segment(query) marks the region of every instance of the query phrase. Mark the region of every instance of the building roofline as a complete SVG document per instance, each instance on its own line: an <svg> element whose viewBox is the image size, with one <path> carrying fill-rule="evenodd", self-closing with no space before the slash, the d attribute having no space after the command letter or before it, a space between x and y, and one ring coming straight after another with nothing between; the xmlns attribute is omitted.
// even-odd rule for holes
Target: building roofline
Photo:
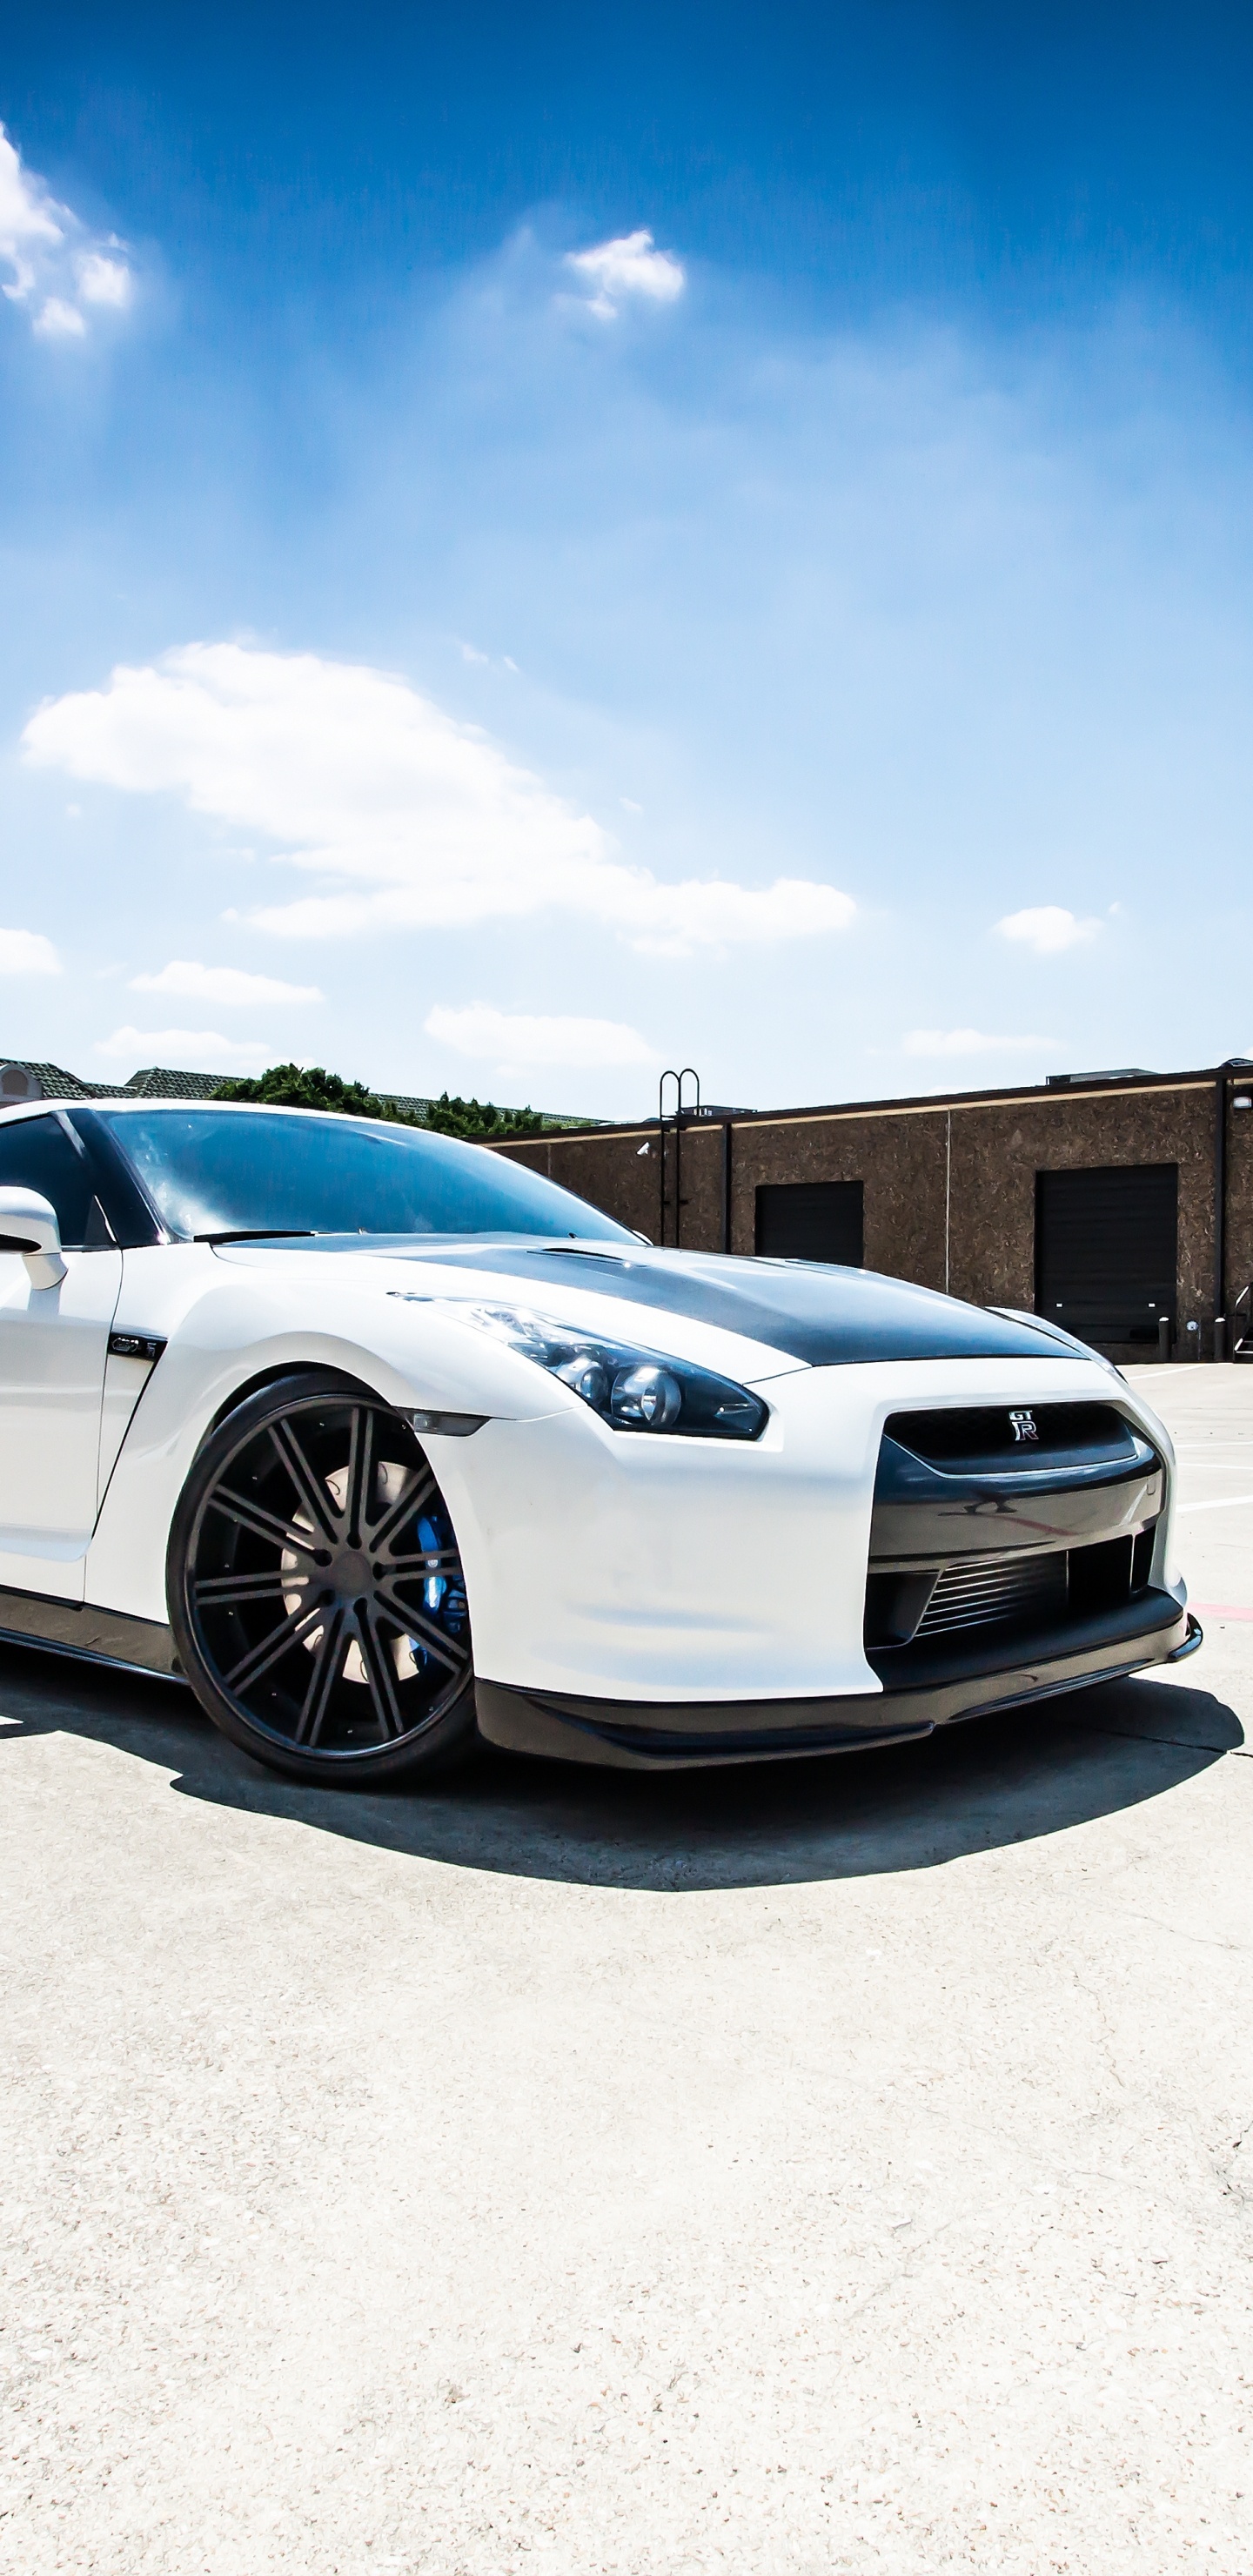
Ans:
<svg viewBox="0 0 1253 2576"><path fill-rule="evenodd" d="M1221 1075L1246 1075L1253 1088L1253 1060L1236 1057L1212 1066L1175 1072L1075 1076L1031 1086L1017 1085L960 1092L954 1091L808 1105L708 1116L684 1113L684 1134L728 1126L736 1129L902 1115L922 1115L1020 1104L1025 1107L1055 1106L1092 1097L1131 1097L1157 1092L1212 1088ZM659 1123L655 1114L642 1119L567 1128L559 1138L501 1139L494 1150L599 1137L603 1140L656 1136Z"/></svg>

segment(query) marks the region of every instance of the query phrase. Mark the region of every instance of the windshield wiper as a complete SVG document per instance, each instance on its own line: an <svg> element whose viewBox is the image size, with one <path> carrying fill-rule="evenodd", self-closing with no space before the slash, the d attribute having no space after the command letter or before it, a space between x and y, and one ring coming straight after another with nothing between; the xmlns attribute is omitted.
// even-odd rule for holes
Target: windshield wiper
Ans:
<svg viewBox="0 0 1253 2576"><path fill-rule="evenodd" d="M282 1229L266 1228L226 1230L194 1235L193 1240L198 1243L206 1243L212 1246L225 1243L285 1239L312 1239L315 1229Z"/></svg>

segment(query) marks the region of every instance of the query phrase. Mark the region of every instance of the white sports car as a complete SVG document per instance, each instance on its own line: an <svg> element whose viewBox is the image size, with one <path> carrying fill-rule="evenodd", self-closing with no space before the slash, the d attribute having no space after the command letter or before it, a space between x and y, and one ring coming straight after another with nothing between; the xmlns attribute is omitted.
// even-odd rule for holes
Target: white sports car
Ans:
<svg viewBox="0 0 1253 2576"><path fill-rule="evenodd" d="M874 1746L1187 1653L1200 1639L1169 1551L1173 1459L1167 1433L1116 1370L1052 1327L852 1269L659 1251L524 1167L430 1132L303 1111L149 1102L22 1106L0 1121L0 1634L148 1672L183 1675L215 1724L259 1761L302 1780L375 1783L442 1768L476 1741L617 1767L674 1767Z"/></svg>

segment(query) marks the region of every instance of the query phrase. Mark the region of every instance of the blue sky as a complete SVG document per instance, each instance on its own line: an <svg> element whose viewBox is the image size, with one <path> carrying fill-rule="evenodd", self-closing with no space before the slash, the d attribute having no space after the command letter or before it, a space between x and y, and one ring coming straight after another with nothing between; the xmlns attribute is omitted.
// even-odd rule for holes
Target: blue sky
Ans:
<svg viewBox="0 0 1253 2576"><path fill-rule="evenodd" d="M289 10L261 5L212 13L68 10L5 32L0 161L0 1045L107 1078L150 1060L246 1070L288 1054L403 1090L458 1089L612 1116L647 1107L662 1063L695 1062L709 1097L752 1105L1027 1080L1064 1067L1202 1062L1253 1049L1249 961L1253 497L1249 119L1253 33L1239 10L669 7L591 26L573 9Z"/></svg>

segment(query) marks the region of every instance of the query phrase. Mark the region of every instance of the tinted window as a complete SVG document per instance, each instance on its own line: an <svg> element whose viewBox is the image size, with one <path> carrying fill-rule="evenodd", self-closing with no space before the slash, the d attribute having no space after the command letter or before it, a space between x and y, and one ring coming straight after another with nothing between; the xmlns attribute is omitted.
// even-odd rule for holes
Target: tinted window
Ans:
<svg viewBox="0 0 1253 2576"><path fill-rule="evenodd" d="M624 1229L553 1183L481 1147L422 1131L332 1115L205 1107L99 1113L139 1175L167 1227L182 1237L238 1230L307 1229L320 1234L520 1234L631 1239Z"/></svg>
<svg viewBox="0 0 1253 2576"><path fill-rule="evenodd" d="M93 1195L87 1166L54 1115L0 1125L0 1185L16 1185L42 1194L55 1208L63 1245L75 1248L100 1245L109 1239Z"/></svg>

